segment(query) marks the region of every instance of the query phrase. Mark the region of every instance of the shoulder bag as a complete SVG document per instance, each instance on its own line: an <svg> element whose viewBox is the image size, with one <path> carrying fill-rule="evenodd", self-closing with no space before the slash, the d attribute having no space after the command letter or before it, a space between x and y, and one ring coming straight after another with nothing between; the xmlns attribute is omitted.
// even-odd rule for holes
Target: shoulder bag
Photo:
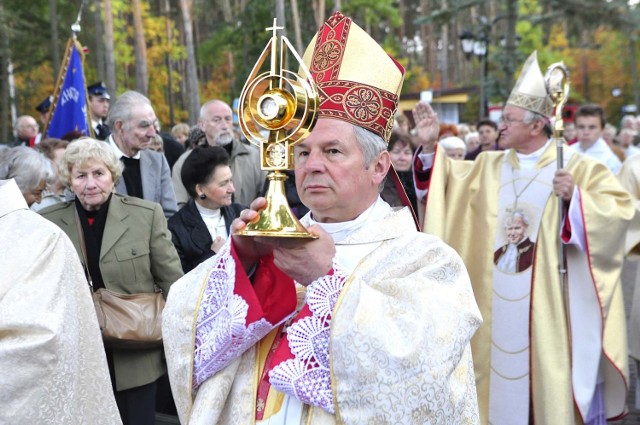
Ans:
<svg viewBox="0 0 640 425"><path fill-rule="evenodd" d="M74 206L75 215L83 257L83 263L87 277L105 347L123 349L136 349L160 347L162 345L161 316L165 303L162 291L155 283L153 293L122 294L103 288L94 291L92 279L88 267L88 261L83 230L78 213Z"/></svg>

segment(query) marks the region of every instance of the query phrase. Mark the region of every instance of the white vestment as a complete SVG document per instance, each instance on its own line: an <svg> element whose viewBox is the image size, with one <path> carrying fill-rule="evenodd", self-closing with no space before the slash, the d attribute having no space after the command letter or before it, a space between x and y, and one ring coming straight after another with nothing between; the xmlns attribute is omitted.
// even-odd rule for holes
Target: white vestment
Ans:
<svg viewBox="0 0 640 425"><path fill-rule="evenodd" d="M56 424L65 425L106 424L121 424L111 385L104 349L90 292L80 261L70 240L59 228L29 209L14 180L0 181L0 424Z"/></svg>
<svg viewBox="0 0 640 425"><path fill-rule="evenodd" d="M409 423L440 423L475 424L479 421L469 341L481 321L465 268L457 254L439 239L416 231L409 210L394 211L380 199L366 213L368 217L345 232L345 226L337 232L333 275L322 277L310 284L302 301L315 312L310 318L317 323L330 321L330 330L308 342L317 359L322 347L327 347L329 376L322 384L318 384L318 401L303 399L302 423L316 424ZM259 379L256 342L278 325L262 319L248 323L247 301L233 292L240 266L236 267L228 241L224 248L173 285L163 315L163 334L171 385L182 424L251 424L256 414L256 396ZM272 369L269 375L272 388L276 387L274 371L281 382L289 378L281 368L286 361ZM286 335L291 347L305 347L304 341L291 341L294 322ZM307 395L303 389L297 394L286 393L286 400ZM333 284L340 292L322 292ZM300 377L302 382L310 369L302 368ZM325 311L318 321L314 308ZM200 324L210 327L208 333L201 333ZM203 356L209 358L202 373ZM215 316L221 310L228 310L228 314ZM292 366L302 357L296 354ZM300 389L299 382L290 386ZM321 281L330 283L323 288ZM301 221L308 226L307 217Z"/></svg>

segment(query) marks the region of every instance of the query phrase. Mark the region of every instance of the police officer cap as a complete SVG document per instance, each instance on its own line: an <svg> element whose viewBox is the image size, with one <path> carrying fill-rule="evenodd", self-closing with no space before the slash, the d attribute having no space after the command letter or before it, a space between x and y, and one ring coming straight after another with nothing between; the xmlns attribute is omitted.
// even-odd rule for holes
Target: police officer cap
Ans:
<svg viewBox="0 0 640 425"><path fill-rule="evenodd" d="M107 91L106 85L102 82L97 82L87 87L88 93L91 96L95 96L110 99L110 96Z"/></svg>
<svg viewBox="0 0 640 425"><path fill-rule="evenodd" d="M49 109L51 105L53 98L52 96L49 96L46 98L39 104L35 107L36 110L41 113L46 113Z"/></svg>

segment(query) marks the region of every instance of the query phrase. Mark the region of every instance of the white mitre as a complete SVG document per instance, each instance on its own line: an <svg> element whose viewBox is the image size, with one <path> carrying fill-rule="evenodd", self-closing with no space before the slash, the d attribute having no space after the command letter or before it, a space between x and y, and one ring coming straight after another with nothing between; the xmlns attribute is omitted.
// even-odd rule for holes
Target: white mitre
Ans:
<svg viewBox="0 0 640 425"><path fill-rule="evenodd" d="M553 115L553 103L547 91L543 75L540 69L537 59L537 51L534 51L528 58L524 64L519 77L506 103L543 115L547 117Z"/></svg>

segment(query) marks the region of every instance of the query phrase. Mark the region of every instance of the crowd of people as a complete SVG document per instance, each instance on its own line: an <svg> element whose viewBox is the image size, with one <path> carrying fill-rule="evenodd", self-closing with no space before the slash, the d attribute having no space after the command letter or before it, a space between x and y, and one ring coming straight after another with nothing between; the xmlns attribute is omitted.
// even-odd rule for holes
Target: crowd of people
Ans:
<svg viewBox="0 0 640 425"><path fill-rule="evenodd" d="M321 95L314 130L294 147L295 169L288 172L287 196L295 213L314 238L298 239L236 236L266 208L266 172L260 168L260 151L235 128L231 106L218 98L203 103L196 126L181 124L162 134L151 100L136 91L126 91L113 100L102 82L87 87L94 137L43 138L36 119L25 114L15 122L16 139L0 149L0 259L0 367L4 401L0 403L0 423L154 424L157 410L177 415L182 423L324 424L328 423L511 424L600 424L627 414L628 355L640 360L640 338L628 342L620 274L624 257L639 253L640 227L634 219L640 192L640 119L627 115L618 128L607 124L603 107L585 103L564 126L564 164L559 168L552 128L553 106L534 51L527 60L497 122L487 118L467 124L442 123L431 105L420 101L411 112L397 110L405 70L352 20L337 11L321 28L303 57ZM123 348L103 344L90 292L103 288L122 294L164 293L163 348ZM36 107L44 127L52 104L49 97ZM640 294L633 306L632 323L640 322ZM353 56L367 51L367 62Z"/></svg>

